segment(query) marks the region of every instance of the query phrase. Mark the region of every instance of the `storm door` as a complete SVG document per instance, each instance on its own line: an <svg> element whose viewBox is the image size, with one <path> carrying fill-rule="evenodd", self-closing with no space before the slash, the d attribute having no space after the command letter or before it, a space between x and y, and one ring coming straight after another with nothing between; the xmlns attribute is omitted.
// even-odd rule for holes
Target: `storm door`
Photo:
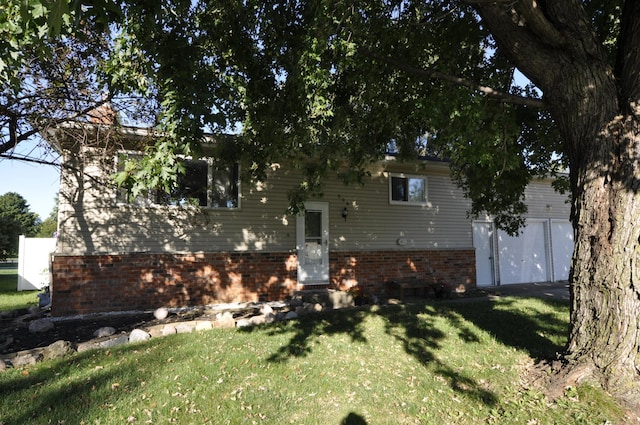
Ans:
<svg viewBox="0 0 640 425"><path fill-rule="evenodd" d="M298 282L305 284L312 284L329 283L329 235L328 228L329 224L328 213L328 203L324 202L305 202L305 211L298 215L297 220L297 232L298 274Z"/></svg>

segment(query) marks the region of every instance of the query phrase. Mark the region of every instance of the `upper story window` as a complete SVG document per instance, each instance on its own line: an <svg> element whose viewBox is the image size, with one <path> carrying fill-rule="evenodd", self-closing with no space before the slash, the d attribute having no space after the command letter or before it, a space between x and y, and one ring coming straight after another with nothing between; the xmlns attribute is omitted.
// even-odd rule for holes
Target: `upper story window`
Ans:
<svg viewBox="0 0 640 425"><path fill-rule="evenodd" d="M185 170L185 174L179 174L176 186L168 193L161 190L151 190L144 195L139 195L132 201L127 201L126 190L119 190L117 197L118 202L126 202L138 206L161 205L183 206L190 205L213 208L233 209L240 207L240 193L239 170L238 164L220 166L210 159L182 159ZM118 169L122 170L123 159L141 157L140 153L120 153L118 157Z"/></svg>
<svg viewBox="0 0 640 425"><path fill-rule="evenodd" d="M423 205L427 203L427 180L426 176L409 176L402 174L392 174L389 179L390 183L390 204L414 204Z"/></svg>

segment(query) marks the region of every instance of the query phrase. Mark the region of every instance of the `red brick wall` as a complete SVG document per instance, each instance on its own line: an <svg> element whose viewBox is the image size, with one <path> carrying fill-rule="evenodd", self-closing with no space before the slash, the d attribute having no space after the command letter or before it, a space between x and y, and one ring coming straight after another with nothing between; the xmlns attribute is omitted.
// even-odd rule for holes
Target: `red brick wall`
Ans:
<svg viewBox="0 0 640 425"><path fill-rule="evenodd" d="M409 277L417 277L433 283L445 284L457 292L463 292L475 287L476 278L475 263L475 253L473 249L464 250L436 250L402 251L352 252L335 252L330 255L331 275L334 287L341 289L347 289L357 283L367 293L381 295L385 294L385 282L395 279Z"/></svg>
<svg viewBox="0 0 640 425"><path fill-rule="evenodd" d="M140 253L115 255L55 256L53 264L52 301L52 315L59 316L100 312L152 309L162 306L178 307L230 302L268 300L281 300L303 288L297 284L297 257L290 253L255 253L154 254ZM475 263L473 250L425 250L421 251L357 252L335 252L330 255L331 288L344 289L358 283L366 293L384 295L384 282L399 277L417 276L431 281L450 284L455 290L463 291L475 285Z"/></svg>

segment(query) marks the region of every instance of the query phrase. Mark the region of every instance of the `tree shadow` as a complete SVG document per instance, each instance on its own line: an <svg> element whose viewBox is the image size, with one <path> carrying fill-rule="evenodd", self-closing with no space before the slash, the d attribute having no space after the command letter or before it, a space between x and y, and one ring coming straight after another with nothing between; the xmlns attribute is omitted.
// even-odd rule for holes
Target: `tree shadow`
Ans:
<svg viewBox="0 0 640 425"><path fill-rule="evenodd" d="M347 334L355 342L367 343L364 320L368 316L375 315L383 318L385 322L385 332L403 345L405 351L424 365L429 365L434 368L434 372L446 380L453 390L489 405L495 405L498 397L490 391L484 389L473 379L464 375L437 358L435 354L440 347L440 342L447 336L435 326L435 315L424 314L426 306L416 307L395 306L379 308L364 308L346 311L335 311L304 317L295 324L294 333L287 344L282 346L267 359L272 362L284 362L293 357L304 357L310 354L319 336L324 335ZM293 328L285 324L280 324L271 331L272 336L290 333Z"/></svg>
<svg viewBox="0 0 640 425"><path fill-rule="evenodd" d="M10 394L32 393L27 402L20 400L22 408L3 411L0 417L0 424L27 424L47 417L51 423L63 423L71 418L73 423L86 423L83 419L95 416L95 409L107 403L114 404L132 390L141 387L141 382L136 379L136 375L126 371L139 369L140 364L135 361L141 357L150 357L139 352L140 346L132 344L117 348L118 357L122 361L115 362L106 367L97 367L91 371L90 375L83 378L68 379L64 385L49 385L49 381L59 381L72 374L79 364L84 364L94 356L104 356L101 350L89 350L64 359L52 361L49 365L25 370L20 377L0 382L0 399L6 399ZM136 355L128 354L136 351Z"/></svg>
<svg viewBox="0 0 640 425"><path fill-rule="evenodd" d="M268 357L268 361L277 363L284 362L291 357L303 357L310 354L313 346L319 336L329 334L348 334L351 338L352 342L358 342L367 343L363 323L364 318L371 313L367 310L360 309L350 311L351 314L343 314L340 312L334 311L307 316L301 318L297 321L293 337L289 340L288 344L281 346L277 352ZM288 333L292 330L285 323L276 325L269 333L271 336L284 333ZM246 329L251 332L251 327Z"/></svg>
<svg viewBox="0 0 640 425"><path fill-rule="evenodd" d="M340 423L340 425L367 425L367 423L365 419L361 416L353 412L350 412Z"/></svg>
<svg viewBox="0 0 640 425"><path fill-rule="evenodd" d="M553 339L560 340L566 337L568 331L567 322L557 318L554 314L530 308L526 312L517 307L521 300L513 298L505 298L494 301L482 301L471 303L453 303L448 305L448 311L444 314L453 324L462 329L460 317L492 335L495 339L508 346L527 352L529 356L538 361L551 358L564 349L563 345L554 343ZM542 300L543 303L553 307L558 307L568 304L564 301Z"/></svg>
<svg viewBox="0 0 640 425"><path fill-rule="evenodd" d="M454 391L491 407L498 403L497 395L460 370L449 365L437 355L443 341L448 336L435 325L438 318L445 318L458 332L458 337L468 343L477 343L482 340L477 330L483 330L502 343L527 353L534 359L549 358L564 347L556 342L566 335L567 322L560 319L553 314L530 307L520 309L519 300L509 298L496 301L476 301L469 303L432 302L422 304L365 308L346 311L333 311L301 318L295 325L279 324L270 331L272 336L293 333L290 339L267 359L272 362L286 362L289 358L306 356L310 354L320 335L348 334L354 342L367 343L366 329L363 323L365 317L375 315L385 319L385 332L402 344L404 351L445 380ZM545 300L542 302L558 306L563 305L558 301Z"/></svg>
<svg viewBox="0 0 640 425"><path fill-rule="evenodd" d="M435 318L439 316L446 316L447 310L429 308L429 304L420 306L412 306L390 309L383 309L380 313L386 320L386 332L402 343L406 353L410 354L425 366L430 365L433 369L434 373L445 379L452 390L490 406L497 404L498 398L494 393L484 388L471 377L465 376L463 372L456 370L441 359L437 358L435 354L440 347L440 343L446 336L443 332L436 328ZM466 342L471 342L478 339L467 326L463 326L459 320L458 324Z"/></svg>

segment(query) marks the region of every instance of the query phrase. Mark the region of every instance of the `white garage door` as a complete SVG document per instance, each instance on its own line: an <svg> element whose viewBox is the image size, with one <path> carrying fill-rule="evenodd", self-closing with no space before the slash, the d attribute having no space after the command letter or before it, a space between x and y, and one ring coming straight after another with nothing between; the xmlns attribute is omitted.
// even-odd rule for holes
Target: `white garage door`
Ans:
<svg viewBox="0 0 640 425"><path fill-rule="evenodd" d="M485 286L494 285L493 260L493 224L486 222L474 222L472 227L473 229L473 244L475 249L476 269L476 282L477 286Z"/></svg>
<svg viewBox="0 0 640 425"><path fill-rule="evenodd" d="M509 236L505 231L499 231L498 235L500 284L511 284L520 283L543 282L549 280L548 266L548 262L546 253L545 222L528 221L525 227L517 237Z"/></svg>
<svg viewBox="0 0 640 425"><path fill-rule="evenodd" d="M553 263L553 277L555 281L568 280L574 246L573 229L569 221L551 221L551 232Z"/></svg>

